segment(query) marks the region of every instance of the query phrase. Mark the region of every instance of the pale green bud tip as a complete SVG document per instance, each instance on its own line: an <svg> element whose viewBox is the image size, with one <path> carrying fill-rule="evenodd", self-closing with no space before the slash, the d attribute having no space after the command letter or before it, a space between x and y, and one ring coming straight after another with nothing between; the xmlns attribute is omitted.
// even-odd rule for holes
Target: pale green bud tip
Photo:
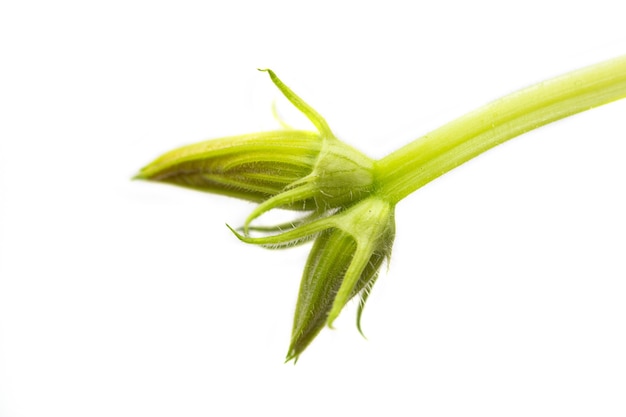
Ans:
<svg viewBox="0 0 626 417"><path fill-rule="evenodd" d="M179 148L163 155L141 170L135 178L168 183L194 189L236 197L255 202L262 202L280 193L291 184L307 175L312 171L322 147L322 141L317 133L304 131L285 130L244 135L211 140ZM311 209L313 202L304 200L298 209Z"/></svg>

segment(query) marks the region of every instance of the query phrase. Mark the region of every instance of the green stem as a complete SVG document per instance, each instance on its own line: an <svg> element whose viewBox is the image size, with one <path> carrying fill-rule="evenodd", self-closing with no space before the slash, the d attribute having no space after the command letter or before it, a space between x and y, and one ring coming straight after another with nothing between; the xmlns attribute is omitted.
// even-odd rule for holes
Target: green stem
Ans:
<svg viewBox="0 0 626 417"><path fill-rule="evenodd" d="M381 159L376 164L376 173L379 190L389 201L395 204L427 183L487 150L521 134L562 118L626 97L626 55L548 80L499 99L459 118L439 128Z"/></svg>

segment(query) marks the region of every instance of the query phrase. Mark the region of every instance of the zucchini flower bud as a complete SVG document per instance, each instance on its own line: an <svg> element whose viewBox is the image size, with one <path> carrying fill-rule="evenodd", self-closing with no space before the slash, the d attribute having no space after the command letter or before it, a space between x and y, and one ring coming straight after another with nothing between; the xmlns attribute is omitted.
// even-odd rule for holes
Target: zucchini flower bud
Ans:
<svg viewBox="0 0 626 417"><path fill-rule="evenodd" d="M395 234L394 205L376 196L371 196L360 201L354 205L330 215L292 225L291 229L279 234L260 237L249 237L233 231L244 242L258 244L273 248L279 248L289 246L315 238L315 242L308 258L302 279L295 313L291 341L286 361L297 358L326 324L330 327L348 301L357 295L361 296L357 316L357 326L360 332L360 318L370 291L376 280L383 261L389 259Z"/></svg>
<svg viewBox="0 0 626 417"><path fill-rule="evenodd" d="M297 130L284 130L250 134L211 140L183 147L166 153L141 170L135 178L168 183L203 191L221 194L260 203L247 218L244 228L247 232L250 222L273 208L321 212L349 205L370 193L373 186L374 161L335 137L323 118L279 80L271 70L267 70L273 82L280 90L317 128L317 132Z"/></svg>
<svg viewBox="0 0 626 417"><path fill-rule="evenodd" d="M242 234L232 229L240 240L273 248L288 247L315 239L302 279L287 360L297 359L325 325L331 326L347 302L357 294L361 298L357 315L357 326L359 330L362 310L384 260L389 257L395 233L393 204L376 195L373 160L336 138L323 118L279 80L272 71L267 70L272 80L289 101L313 123L317 131L313 132L291 129L223 138L183 147L165 154L141 170L136 178L167 183L244 199L259 203L245 221ZM270 227L251 225L252 220L275 208L310 212L294 221Z"/></svg>

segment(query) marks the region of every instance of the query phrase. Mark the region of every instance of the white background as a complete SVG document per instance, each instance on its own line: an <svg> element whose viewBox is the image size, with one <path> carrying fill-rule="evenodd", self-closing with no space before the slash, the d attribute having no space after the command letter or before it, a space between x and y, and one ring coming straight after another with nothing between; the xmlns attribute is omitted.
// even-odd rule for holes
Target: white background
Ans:
<svg viewBox="0 0 626 417"><path fill-rule="evenodd" d="M307 128L257 67L269 67L325 117L339 137L374 157L380 157L430 130L506 93L573 69L626 53L622 2L436 2L247 1L199 2L123 1L3 1L0 12L0 416L231 416L254 415L526 416L585 415L622 416L626 414L626 203L624 199L626 124L626 101L614 103L547 126L496 148L421 189L397 207L397 237L390 269L380 277L364 314L365 341L354 327L355 303L346 308L333 330L324 330L295 366L283 363L306 248L272 252L238 243L223 223L241 224L252 204L157 184L129 181L139 168L164 151L208 138L278 128L270 110L273 99L290 123Z"/></svg>

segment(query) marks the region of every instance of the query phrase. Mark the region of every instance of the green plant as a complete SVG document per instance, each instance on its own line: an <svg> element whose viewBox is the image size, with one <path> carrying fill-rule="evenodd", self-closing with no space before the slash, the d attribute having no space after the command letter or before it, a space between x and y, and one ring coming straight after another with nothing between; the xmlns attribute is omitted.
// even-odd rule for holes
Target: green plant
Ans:
<svg viewBox="0 0 626 417"><path fill-rule="evenodd" d="M427 183L483 152L507 140L548 123L626 96L626 55L549 80L511 94L457 119L376 161L337 139L324 119L290 89L270 70L266 70L276 86L315 126L316 131L282 130L218 139L180 148L165 154L141 170L135 178L163 182L240 198L259 203L238 231L230 228L240 240L270 248L285 248L313 240L314 244L307 261L301 283L287 359L295 361L325 325L330 326L350 299L358 295L360 299L357 316L359 331L362 310L383 262L390 257L395 233L394 209L397 203ZM256 219L275 207L305 212L298 220L268 227L256 225Z"/></svg>

